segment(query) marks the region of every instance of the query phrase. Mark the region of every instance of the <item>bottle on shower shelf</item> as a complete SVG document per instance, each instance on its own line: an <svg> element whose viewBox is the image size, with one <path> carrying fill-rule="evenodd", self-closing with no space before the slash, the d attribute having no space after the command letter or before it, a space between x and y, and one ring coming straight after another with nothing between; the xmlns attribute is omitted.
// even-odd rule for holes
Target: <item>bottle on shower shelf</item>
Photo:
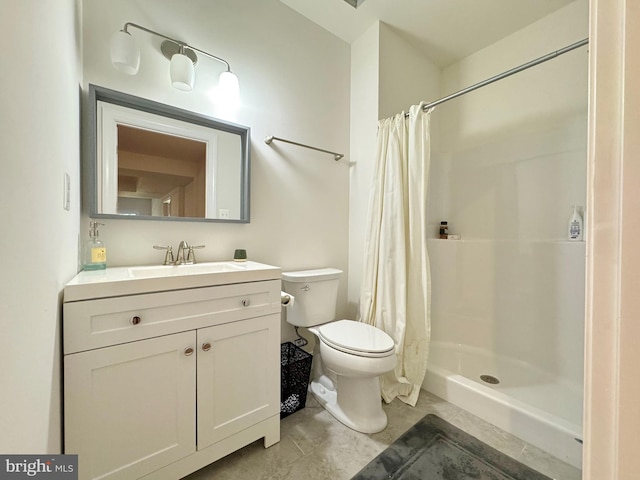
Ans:
<svg viewBox="0 0 640 480"><path fill-rule="evenodd" d="M569 220L568 229L568 239L572 241L582 241L583 237L583 219L578 206L574 204L572 214Z"/></svg>
<svg viewBox="0 0 640 480"><path fill-rule="evenodd" d="M439 238L442 239L447 239L448 237L448 222L446 221L441 221L440 223L439 234Z"/></svg>

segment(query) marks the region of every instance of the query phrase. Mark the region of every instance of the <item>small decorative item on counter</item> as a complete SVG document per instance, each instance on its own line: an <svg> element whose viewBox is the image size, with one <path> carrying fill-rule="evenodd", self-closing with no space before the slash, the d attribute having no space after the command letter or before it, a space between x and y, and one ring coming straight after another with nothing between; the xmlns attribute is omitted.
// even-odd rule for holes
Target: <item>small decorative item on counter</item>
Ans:
<svg viewBox="0 0 640 480"><path fill-rule="evenodd" d="M439 238L442 239L447 239L448 237L448 222L446 221L441 221L440 223L439 234Z"/></svg>
<svg viewBox="0 0 640 480"><path fill-rule="evenodd" d="M583 219L578 206L574 204L572 214L569 220L568 231L568 239L572 241L582 241L583 237Z"/></svg>
<svg viewBox="0 0 640 480"><path fill-rule="evenodd" d="M247 260L247 254L245 249L236 249L234 253L234 261L241 262L243 262Z"/></svg>
<svg viewBox="0 0 640 480"><path fill-rule="evenodd" d="M450 240L459 240L461 239L461 235L457 234L449 234L447 238Z"/></svg>

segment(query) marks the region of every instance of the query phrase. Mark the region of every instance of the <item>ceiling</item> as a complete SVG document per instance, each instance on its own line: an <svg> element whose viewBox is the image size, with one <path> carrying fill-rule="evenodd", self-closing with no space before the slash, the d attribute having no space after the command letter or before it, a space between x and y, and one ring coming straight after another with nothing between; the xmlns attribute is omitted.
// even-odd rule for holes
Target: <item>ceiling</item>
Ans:
<svg viewBox="0 0 640 480"><path fill-rule="evenodd" d="M117 125L118 136L117 143L119 152L124 151L142 154L154 157L162 157L182 161L187 161L201 163L205 162L207 144L203 141L195 140L145 129L132 127L124 125Z"/></svg>
<svg viewBox="0 0 640 480"><path fill-rule="evenodd" d="M343 0L280 0L286 5L349 43L361 36L375 21L379 20L394 28L408 42L420 50L439 67L445 67L491 44L570 3L575 0L366 0L356 9Z"/></svg>

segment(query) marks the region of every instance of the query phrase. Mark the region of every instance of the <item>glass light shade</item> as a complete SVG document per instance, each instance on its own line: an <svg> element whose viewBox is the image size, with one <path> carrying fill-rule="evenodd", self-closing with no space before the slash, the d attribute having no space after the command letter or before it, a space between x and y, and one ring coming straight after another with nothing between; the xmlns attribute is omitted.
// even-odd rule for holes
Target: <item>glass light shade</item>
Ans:
<svg viewBox="0 0 640 480"><path fill-rule="evenodd" d="M177 53L172 56L170 64L170 76L173 87L182 91L190 91L193 89L195 74L194 66L190 58L185 55L180 53Z"/></svg>
<svg viewBox="0 0 640 480"><path fill-rule="evenodd" d="M239 99L239 82L237 76L230 71L225 71L220 74L219 79L218 89L220 97L225 97L232 102L237 102Z"/></svg>
<svg viewBox="0 0 640 480"><path fill-rule="evenodd" d="M111 60L114 67L124 73L131 75L137 74L140 62L140 51L133 37L127 32L121 30L113 34L110 41Z"/></svg>

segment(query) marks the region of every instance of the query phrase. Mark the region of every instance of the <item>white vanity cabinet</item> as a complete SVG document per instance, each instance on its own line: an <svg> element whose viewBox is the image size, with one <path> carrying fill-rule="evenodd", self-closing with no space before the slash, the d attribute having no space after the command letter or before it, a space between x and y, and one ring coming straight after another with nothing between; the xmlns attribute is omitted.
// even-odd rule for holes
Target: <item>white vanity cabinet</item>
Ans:
<svg viewBox="0 0 640 480"><path fill-rule="evenodd" d="M65 452L79 455L80 478L137 478L196 452L195 428L196 406L196 357L183 354L186 347L195 348L195 332L176 334L68 355L65 358Z"/></svg>
<svg viewBox="0 0 640 480"><path fill-rule="evenodd" d="M260 280L203 287L143 292L131 295L83 298L71 289L65 292L63 337L64 345L64 425L65 453L79 454L79 479L125 479L148 478L178 479L262 437L266 447L279 441L280 385L280 270L273 267L267 274L263 271ZM81 272L85 277L98 278L93 272Z"/></svg>

